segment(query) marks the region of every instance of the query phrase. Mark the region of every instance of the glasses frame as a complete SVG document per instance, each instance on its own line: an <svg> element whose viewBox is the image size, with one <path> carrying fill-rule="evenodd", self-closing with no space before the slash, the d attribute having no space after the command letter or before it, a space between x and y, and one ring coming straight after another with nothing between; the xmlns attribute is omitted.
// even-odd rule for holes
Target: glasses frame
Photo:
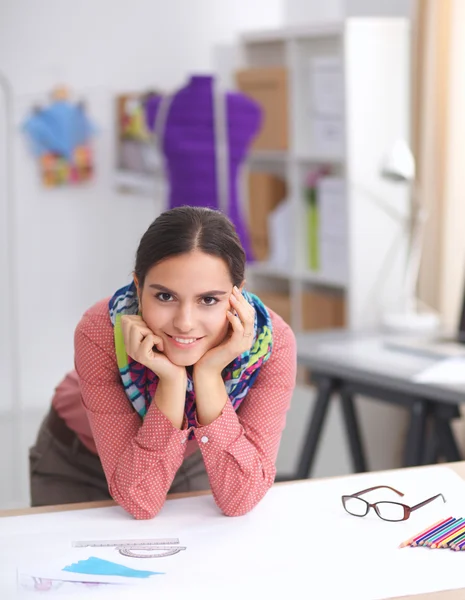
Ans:
<svg viewBox="0 0 465 600"><path fill-rule="evenodd" d="M445 497L440 493L411 507L405 504L398 502L382 501L371 503L360 497L362 495L378 489L389 489L399 496L404 497L403 493L389 486L382 485L369 488L350 495L343 495L341 498L343 506L347 513L356 517L365 517L372 508L380 519L390 522L399 522L407 520L410 516L412 512L424 506L438 498L441 497L444 503L446 501ZM378 506L381 504L395 504L402 507L404 511L402 519L387 519L381 516ZM365 503L366 507L365 514L355 515L346 508L346 501L350 499L358 499Z"/></svg>

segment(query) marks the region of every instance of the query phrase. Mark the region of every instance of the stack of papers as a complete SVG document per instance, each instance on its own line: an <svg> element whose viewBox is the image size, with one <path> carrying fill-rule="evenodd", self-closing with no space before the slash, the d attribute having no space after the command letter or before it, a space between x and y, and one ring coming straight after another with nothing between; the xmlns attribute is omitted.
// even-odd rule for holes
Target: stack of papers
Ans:
<svg viewBox="0 0 465 600"><path fill-rule="evenodd" d="M465 385L465 358L461 357L457 357L439 361L428 368L415 375L412 380L421 383L443 385Z"/></svg>

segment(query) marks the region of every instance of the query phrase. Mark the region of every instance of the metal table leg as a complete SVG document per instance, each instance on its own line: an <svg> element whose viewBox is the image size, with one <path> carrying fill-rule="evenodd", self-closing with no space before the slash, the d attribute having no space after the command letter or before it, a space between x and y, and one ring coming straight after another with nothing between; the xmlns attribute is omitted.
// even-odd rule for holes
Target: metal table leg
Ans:
<svg viewBox="0 0 465 600"><path fill-rule="evenodd" d="M421 463L425 465L430 465L438 463L439 453L439 443L436 432L433 425L430 432L427 440L425 444L424 457Z"/></svg>
<svg viewBox="0 0 465 600"><path fill-rule="evenodd" d="M314 460L317 448L321 435L322 429L332 394L336 386L334 381L330 378L322 377L315 381L318 390L316 402L308 426L296 473L294 479L305 479L309 477Z"/></svg>
<svg viewBox="0 0 465 600"><path fill-rule="evenodd" d="M450 425L450 421L442 418L436 417L434 421L434 428L438 441L440 452L448 462L453 462L462 460L461 454L456 442L453 432Z"/></svg>
<svg viewBox="0 0 465 600"><path fill-rule="evenodd" d="M351 451L353 466L355 472L363 472L367 471L366 460L361 438L359 424L355 409L353 395L347 390L343 388L340 391L340 395L344 419Z"/></svg>
<svg viewBox="0 0 465 600"><path fill-rule="evenodd" d="M427 401L420 399L416 399L413 404L410 410L411 416L409 428L406 442L404 460L404 466L416 466L421 465L424 457L424 444L425 438L426 420L428 409L428 405Z"/></svg>

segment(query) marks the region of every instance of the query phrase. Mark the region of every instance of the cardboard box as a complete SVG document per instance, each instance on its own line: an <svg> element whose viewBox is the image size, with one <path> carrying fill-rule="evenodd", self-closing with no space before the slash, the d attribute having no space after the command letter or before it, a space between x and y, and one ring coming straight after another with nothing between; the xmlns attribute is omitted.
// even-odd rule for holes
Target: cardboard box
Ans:
<svg viewBox="0 0 465 600"><path fill-rule="evenodd" d="M249 229L253 254L256 260L265 261L269 258L269 236L268 219L270 214L284 198L287 192L286 182L281 178L270 173L260 172L251 172L248 179L248 201Z"/></svg>
<svg viewBox="0 0 465 600"><path fill-rule="evenodd" d="M291 323L291 300L289 294L275 292L263 291L254 291L256 294L268 308L272 310L282 317L284 321L290 325Z"/></svg>
<svg viewBox="0 0 465 600"><path fill-rule="evenodd" d="M336 294L328 292L312 291L307 291L302 293L302 330L314 330L340 328L345 327L346 320L345 317L345 300L343 295Z"/></svg>
<svg viewBox="0 0 465 600"><path fill-rule="evenodd" d="M250 236L250 242L253 256L258 262L267 261L269 257L269 242L268 235L257 235L252 232Z"/></svg>
<svg viewBox="0 0 465 600"><path fill-rule="evenodd" d="M237 87L246 95L252 98L261 106L263 113L262 126L252 145L253 150L287 150L289 137L288 130L288 106L287 69L280 67L271 67L269 68L255 68L243 70L236 72L236 79Z"/></svg>
<svg viewBox="0 0 465 600"><path fill-rule="evenodd" d="M250 172L248 179L248 195L249 223L251 234L262 236L268 236L268 219L269 215L285 197L287 192L287 188L285 180L273 174L264 172Z"/></svg>

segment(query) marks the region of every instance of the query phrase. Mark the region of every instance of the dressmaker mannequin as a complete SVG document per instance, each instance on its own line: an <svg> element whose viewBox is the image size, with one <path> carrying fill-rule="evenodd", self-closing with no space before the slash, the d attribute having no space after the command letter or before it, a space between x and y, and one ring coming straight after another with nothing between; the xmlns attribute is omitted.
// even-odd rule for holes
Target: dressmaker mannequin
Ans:
<svg viewBox="0 0 465 600"><path fill-rule="evenodd" d="M256 102L240 93L230 92L216 92L214 78L210 76L193 76L184 87L171 96L149 98L146 104L147 124L149 129L155 133L165 161L165 171L170 185L169 198L169 208L187 204L193 206L204 206L221 209L234 223L249 260L252 259L248 234L241 208L238 191L238 171L246 156L249 147L261 124L261 110Z"/></svg>

